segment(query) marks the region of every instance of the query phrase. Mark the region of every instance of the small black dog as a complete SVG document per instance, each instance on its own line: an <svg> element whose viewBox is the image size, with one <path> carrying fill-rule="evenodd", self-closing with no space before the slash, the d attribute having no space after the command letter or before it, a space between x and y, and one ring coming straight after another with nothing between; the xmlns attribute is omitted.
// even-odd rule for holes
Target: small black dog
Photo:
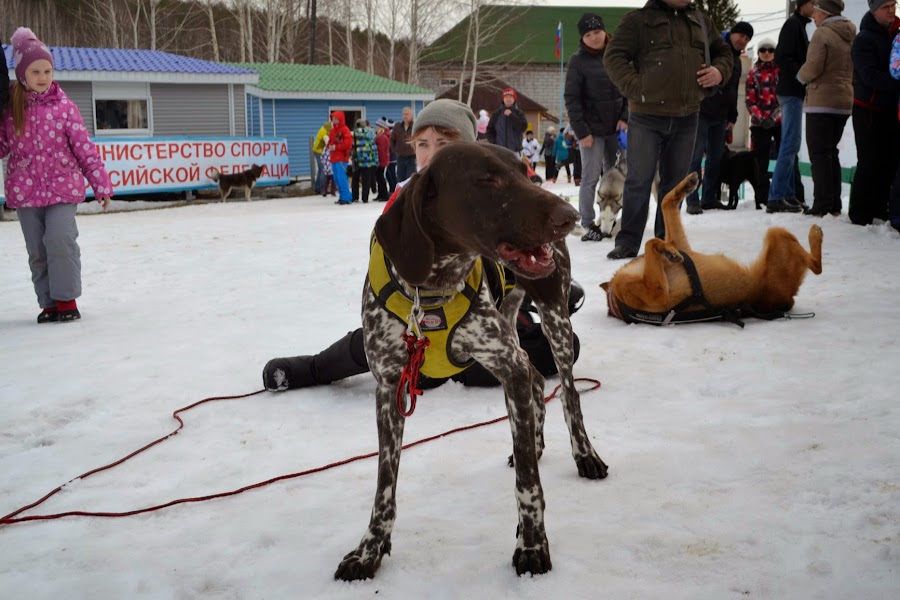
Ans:
<svg viewBox="0 0 900 600"><path fill-rule="evenodd" d="M740 186L745 180L753 187L757 209L763 208L760 202L759 175L756 161L751 151L735 152L726 147L721 163L720 184L727 184L729 188L729 194L727 209L731 210L736 209L738 202L738 195Z"/></svg>

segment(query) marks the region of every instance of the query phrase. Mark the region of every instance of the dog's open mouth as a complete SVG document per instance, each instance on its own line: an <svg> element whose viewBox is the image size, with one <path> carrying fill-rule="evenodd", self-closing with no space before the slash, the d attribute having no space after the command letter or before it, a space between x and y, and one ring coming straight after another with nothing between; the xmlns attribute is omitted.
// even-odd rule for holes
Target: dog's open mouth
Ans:
<svg viewBox="0 0 900 600"><path fill-rule="evenodd" d="M532 249L521 249L507 243L501 243L497 248L500 259L518 273L524 276L534 278L540 278L548 276L553 272L556 266L551 245L547 243Z"/></svg>

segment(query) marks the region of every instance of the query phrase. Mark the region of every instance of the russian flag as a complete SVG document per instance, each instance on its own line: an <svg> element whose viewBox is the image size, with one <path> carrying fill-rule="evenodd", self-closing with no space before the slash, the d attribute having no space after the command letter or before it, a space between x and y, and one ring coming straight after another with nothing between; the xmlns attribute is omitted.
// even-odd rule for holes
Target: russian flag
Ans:
<svg viewBox="0 0 900 600"><path fill-rule="evenodd" d="M562 23L558 21L558 27L556 33L556 38L555 55L557 60L561 59L562 49Z"/></svg>

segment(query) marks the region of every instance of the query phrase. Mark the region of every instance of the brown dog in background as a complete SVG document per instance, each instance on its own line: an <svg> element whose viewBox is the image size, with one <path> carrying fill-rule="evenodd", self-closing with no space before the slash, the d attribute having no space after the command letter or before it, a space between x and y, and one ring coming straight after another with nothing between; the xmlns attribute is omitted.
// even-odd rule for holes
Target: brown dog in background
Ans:
<svg viewBox="0 0 900 600"><path fill-rule="evenodd" d="M607 293L610 315L623 319L622 307L650 313L667 313L692 296L692 285L684 265L686 255L693 261L706 299L713 308L723 308L748 306L760 314L790 310L808 269L817 275L822 272L822 229L814 223L809 230L809 253L804 249L794 235L781 227L770 228L765 236L762 250L755 262L746 266L720 254L710 255L692 251L679 214L682 200L698 186L698 175L692 172L664 198L662 206L666 235L665 240L655 238L646 242L644 255L633 260L617 271L611 280L600 285ZM689 310L705 308L699 303L685 308Z"/></svg>
<svg viewBox="0 0 900 600"><path fill-rule="evenodd" d="M218 183L220 193L221 201L225 201L234 188L244 188L245 200L249 201L252 189L262 174L263 167L254 163L250 168L240 173L228 174L222 174L217 169L213 169L210 178Z"/></svg>

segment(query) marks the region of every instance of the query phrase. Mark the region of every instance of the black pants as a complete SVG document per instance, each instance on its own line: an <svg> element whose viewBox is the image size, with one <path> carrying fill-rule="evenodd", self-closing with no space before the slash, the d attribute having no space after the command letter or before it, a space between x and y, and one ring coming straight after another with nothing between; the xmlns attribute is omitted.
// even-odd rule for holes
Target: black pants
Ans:
<svg viewBox="0 0 900 600"><path fill-rule="evenodd" d="M806 131L807 145L811 163L812 176L814 185L812 211L818 213L840 212L842 208L841 197L841 170L838 146L849 115L818 113L806 113Z"/></svg>
<svg viewBox="0 0 900 600"><path fill-rule="evenodd" d="M379 167L375 167L375 179L377 187L377 199L382 200L387 200L389 196L385 175L386 167L377 166Z"/></svg>
<svg viewBox="0 0 900 600"><path fill-rule="evenodd" d="M362 327L350 332L317 355L271 359L262 373L266 389L274 390L277 386L273 379L276 368L288 371L288 389L326 385L370 370L365 353ZM526 325L518 324L517 329L520 343L539 372L545 377L555 375L557 371L550 345L538 324L531 323ZM488 370L477 362L451 378L467 386L484 387L499 386L499 382ZM429 378L422 375L419 385L424 389L431 389L444 383L449 378ZM580 340L573 333L574 359L578 358L580 351Z"/></svg>
<svg viewBox="0 0 900 600"><path fill-rule="evenodd" d="M898 169L898 158L900 158L900 146L897 142L900 129L895 109L882 112L871 111L854 105L852 115L852 119L857 150L857 168L851 190L848 210L850 219L854 224L863 225L871 224L874 219L887 219L892 184Z"/></svg>
<svg viewBox="0 0 900 600"><path fill-rule="evenodd" d="M545 155L545 179L551 179L555 180L558 173L555 162L555 158L551 155Z"/></svg>
<svg viewBox="0 0 900 600"><path fill-rule="evenodd" d="M378 167L356 167L353 172L352 179L352 197L354 202L360 200L360 184L362 184L362 202L367 203L369 198L370 191L375 181L375 172Z"/></svg>
<svg viewBox="0 0 900 600"><path fill-rule="evenodd" d="M781 142L781 128L780 125L767 129L757 126L750 127L752 151L756 160L759 176L759 196L756 200L757 205L767 203L771 176L768 170L770 161L777 157ZM795 158L795 198L801 201L805 201L805 190L803 186L799 169L799 158Z"/></svg>

